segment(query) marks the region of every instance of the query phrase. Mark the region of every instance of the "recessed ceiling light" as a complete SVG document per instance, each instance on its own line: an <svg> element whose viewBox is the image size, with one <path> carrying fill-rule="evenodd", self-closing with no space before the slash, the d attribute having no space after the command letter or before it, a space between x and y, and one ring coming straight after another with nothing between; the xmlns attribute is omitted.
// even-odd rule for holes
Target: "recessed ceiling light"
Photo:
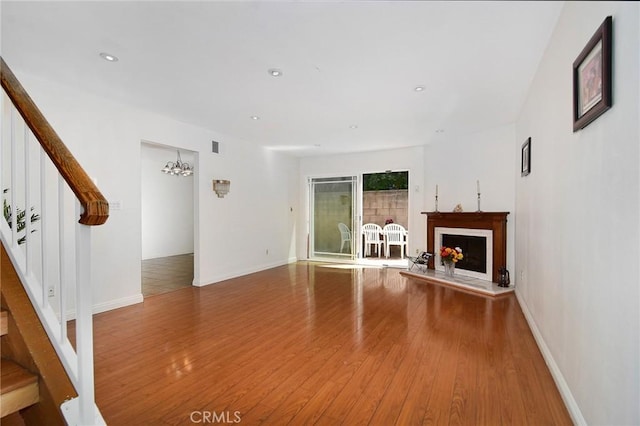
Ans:
<svg viewBox="0 0 640 426"><path fill-rule="evenodd" d="M271 68L273 69L269 69L268 72L271 76L275 77L279 77L283 75L283 72L279 69Z"/></svg>
<svg viewBox="0 0 640 426"><path fill-rule="evenodd" d="M425 87L423 86L416 86L413 91L420 92L425 90Z"/></svg>
<svg viewBox="0 0 640 426"><path fill-rule="evenodd" d="M107 61L112 62L117 62L118 60L119 59L115 56L108 53L102 52L98 55Z"/></svg>
<svg viewBox="0 0 640 426"><path fill-rule="evenodd" d="M254 116L249 117L253 120L258 120L261 118L258 116L252 115Z"/></svg>
<svg viewBox="0 0 640 426"><path fill-rule="evenodd" d="M444 129L437 129L436 128L435 133L444 133Z"/></svg>
<svg viewBox="0 0 640 426"><path fill-rule="evenodd" d="M353 129L357 129L359 127L356 125L350 125L349 128Z"/></svg>

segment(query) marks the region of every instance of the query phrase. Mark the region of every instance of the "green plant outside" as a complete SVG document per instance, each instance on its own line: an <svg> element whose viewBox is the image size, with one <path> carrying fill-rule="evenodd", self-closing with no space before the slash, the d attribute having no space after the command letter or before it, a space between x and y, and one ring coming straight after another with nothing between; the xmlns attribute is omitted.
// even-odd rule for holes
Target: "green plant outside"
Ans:
<svg viewBox="0 0 640 426"><path fill-rule="evenodd" d="M366 191L391 190L408 189L408 171L402 172L391 172L367 174L363 174L363 190Z"/></svg>

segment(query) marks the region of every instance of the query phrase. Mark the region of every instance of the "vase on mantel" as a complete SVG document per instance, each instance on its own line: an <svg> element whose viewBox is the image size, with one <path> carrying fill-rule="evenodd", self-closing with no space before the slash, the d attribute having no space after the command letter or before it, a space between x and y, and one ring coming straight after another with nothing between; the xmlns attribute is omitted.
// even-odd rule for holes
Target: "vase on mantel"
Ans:
<svg viewBox="0 0 640 426"><path fill-rule="evenodd" d="M449 277L453 277L455 272L455 262L451 261L444 261L444 269L445 275Z"/></svg>

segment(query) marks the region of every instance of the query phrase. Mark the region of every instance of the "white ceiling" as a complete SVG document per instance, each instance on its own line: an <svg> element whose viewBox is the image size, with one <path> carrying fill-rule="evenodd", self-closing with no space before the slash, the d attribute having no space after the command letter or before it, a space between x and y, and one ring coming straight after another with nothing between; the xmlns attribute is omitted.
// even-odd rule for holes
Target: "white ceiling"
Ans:
<svg viewBox="0 0 640 426"><path fill-rule="evenodd" d="M17 71L24 70L213 130L227 137L287 151L300 156L393 148L428 144L441 137L472 132L514 122L564 3L560 2L453 2L385 1L273 2L207 1L13 2L1 1L2 54L8 64ZM112 64L98 57L101 51L116 55L120 60ZM275 78L267 73L270 68L280 68L285 75ZM421 93L413 90L418 85L425 86Z"/></svg>

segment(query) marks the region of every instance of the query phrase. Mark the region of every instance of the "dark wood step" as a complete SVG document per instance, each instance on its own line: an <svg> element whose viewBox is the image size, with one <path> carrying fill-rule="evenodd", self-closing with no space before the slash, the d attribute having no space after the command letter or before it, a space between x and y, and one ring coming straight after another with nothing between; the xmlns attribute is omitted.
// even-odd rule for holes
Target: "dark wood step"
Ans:
<svg viewBox="0 0 640 426"><path fill-rule="evenodd" d="M38 402L39 398L38 376L28 371L13 361L1 358L0 371L1 375L0 382L0 417L4 417L15 412Z"/></svg>

